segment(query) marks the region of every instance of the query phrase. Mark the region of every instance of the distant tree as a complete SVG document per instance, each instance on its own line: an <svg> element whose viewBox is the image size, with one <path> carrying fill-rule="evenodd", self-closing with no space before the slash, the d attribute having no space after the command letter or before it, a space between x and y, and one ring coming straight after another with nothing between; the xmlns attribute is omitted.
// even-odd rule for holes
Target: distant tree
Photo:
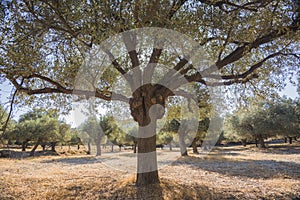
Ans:
<svg viewBox="0 0 300 200"><path fill-rule="evenodd" d="M50 142L52 147L52 150L55 151L55 148L56 142L54 142L58 136L59 132L59 126L58 122L56 118L52 118L46 115L45 115L35 120L35 127L33 137L35 141L35 144L33 148L30 153L31 156L33 156L35 151L40 144ZM30 120L28 121L32 121L34 120Z"/></svg>
<svg viewBox="0 0 300 200"><path fill-rule="evenodd" d="M298 106L296 102L291 100L284 99L280 99L275 101L267 103L265 102L257 102L246 109L247 108L240 108L235 111L232 116L227 117L226 122L225 129L226 137L230 139L236 139L241 141L245 146L247 140L254 140L258 143L260 148L266 148L264 141L264 139L272 137L286 137L290 138L290 143L292 138L299 135L299 116L297 113Z"/></svg>
<svg viewBox="0 0 300 200"><path fill-rule="evenodd" d="M137 138L138 134L138 129L137 127L133 127L129 129L127 134L125 136L125 143L129 145L132 145L133 147L133 152L136 153L137 153L137 152L138 136Z"/></svg>
<svg viewBox="0 0 300 200"><path fill-rule="evenodd" d="M31 151L31 155L34 155L36 149L40 144L45 150L45 147L48 143L51 147L51 150L55 152L55 148L57 143L66 141L70 140L70 126L63 122L58 120L58 115L56 111L51 110L47 111L43 109L33 109L33 110L24 114L20 116L19 122L16 125L14 129L10 134L10 137L15 140L22 145L22 151L25 151L28 144L31 141L35 143Z"/></svg>
<svg viewBox="0 0 300 200"><path fill-rule="evenodd" d="M83 145L82 140L80 137L80 134L78 130L74 128L73 127L70 131L70 140L67 142L69 146L69 148L70 150L70 146L73 145L77 145L77 149L79 150L80 149L80 145Z"/></svg>
<svg viewBox="0 0 300 200"><path fill-rule="evenodd" d="M100 124L101 121L94 116L87 118L80 126L79 129L85 134L86 138L84 138L85 142L86 140L88 144L89 153L90 151L90 147L91 143L94 143L96 147L96 156L100 156L101 154L101 143L104 138L105 134Z"/></svg>
<svg viewBox="0 0 300 200"><path fill-rule="evenodd" d="M62 121L57 121L58 125L58 130L57 134L53 135L53 137L49 139L50 144L51 146L51 150L55 152L55 148L58 143L64 143L71 140L71 129L70 125L69 125Z"/></svg>
<svg viewBox="0 0 300 200"><path fill-rule="evenodd" d="M174 137L174 133L166 131L160 131L157 135L157 140L158 144L165 145L169 145L169 149L172 150L172 142Z"/></svg>
<svg viewBox="0 0 300 200"><path fill-rule="evenodd" d="M17 124L12 132L10 132L10 137L15 140L16 140L16 143L20 143L22 146L22 151L26 151L26 147L28 146L28 142L34 139L34 137L36 130L36 125L37 127L36 121L32 120L25 120L27 121L20 122Z"/></svg>
<svg viewBox="0 0 300 200"><path fill-rule="evenodd" d="M295 100L283 98L284 99L279 99L278 101L273 103L269 105L270 118L272 119L273 123L272 129L275 134L280 137L284 137L289 139L289 143L291 144L292 142L292 138L298 137L300 133L300 120L298 110L299 112L299 99Z"/></svg>
<svg viewBox="0 0 300 200"><path fill-rule="evenodd" d="M206 137L209 126L210 121L211 120L207 117L205 118L200 121L199 122L197 133L193 140L191 144L193 149L193 153L195 154L199 154L197 146L202 143L205 138Z"/></svg>
<svg viewBox="0 0 300 200"><path fill-rule="evenodd" d="M113 117L111 116L101 116L100 119L100 125L104 133L108 140L108 141L111 145L111 151L113 152L114 145L118 145L119 147L120 152L122 147L124 143L125 133L123 130L118 127Z"/></svg>
<svg viewBox="0 0 300 200"><path fill-rule="evenodd" d="M264 140L269 137L274 136L274 134L271 129L272 125L272 121L270 120L270 116L266 107L263 106L263 104L259 104L247 109L239 108L232 116L231 115L227 121L230 125L225 127L227 128L226 133L231 132L231 138L236 138L241 141L245 145L247 140L251 140L253 139L258 143L260 148L266 148Z"/></svg>

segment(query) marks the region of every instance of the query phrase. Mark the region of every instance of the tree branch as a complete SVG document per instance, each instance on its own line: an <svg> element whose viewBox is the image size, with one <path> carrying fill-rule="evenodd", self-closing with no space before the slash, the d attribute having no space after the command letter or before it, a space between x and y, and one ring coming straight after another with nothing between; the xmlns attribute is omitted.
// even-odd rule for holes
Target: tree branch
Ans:
<svg viewBox="0 0 300 200"><path fill-rule="evenodd" d="M126 32L122 34L123 38L123 41L125 45L130 58L133 71L133 77L134 87L136 90L136 87L142 85L142 73L139 67L139 60L137 54L138 56L136 49L136 33Z"/></svg>
<svg viewBox="0 0 300 200"><path fill-rule="evenodd" d="M244 44L243 46L238 47L232 52L224 58L223 59L216 62L215 65L208 68L200 72L203 75L210 74L216 70L219 69L223 68L223 67L236 61L243 57L246 52L259 47L260 46L269 42L286 34L287 34L291 27L288 28L280 30L274 30L268 34L256 39L253 42ZM298 25L297 29L298 31L299 27Z"/></svg>
<svg viewBox="0 0 300 200"><path fill-rule="evenodd" d="M170 21L172 18L176 13L182 6L186 1L187 3L187 0L177 0L179 1L174 0L169 13L168 12L168 16L167 16Z"/></svg>
<svg viewBox="0 0 300 200"><path fill-rule="evenodd" d="M152 79L155 67L157 66L159 58L161 54L163 49L162 48L158 49L159 48L153 48L152 53L150 57L149 63L147 65L144 70L143 75L143 79L144 83L150 83Z"/></svg>
<svg viewBox="0 0 300 200"><path fill-rule="evenodd" d="M6 120L5 123L1 129L3 133L2 132L2 137L5 137L6 136L6 132L9 121L11 118L13 110L13 106L17 92L19 91L16 89L13 94L10 104L9 112Z"/></svg>
<svg viewBox="0 0 300 200"><path fill-rule="evenodd" d="M116 100L122 101L127 103L129 100L127 97L121 94L106 91L102 91L97 89L94 91L83 90L75 89L68 89L64 87L58 83L53 80L49 79L49 78L38 75L37 77L52 84L53 85L57 88L47 87L37 89L33 89L27 88L22 86L22 83L18 83L16 79L10 78L9 79L13 84L18 91L23 92L29 95L40 94L55 93L77 95L83 95L87 97L87 98L92 97L96 97L107 101Z"/></svg>
<svg viewBox="0 0 300 200"><path fill-rule="evenodd" d="M123 76L129 84L132 90L134 89L134 85L133 76L128 73L127 72L129 71L125 71L120 65L117 61L117 60L112 53L108 49L103 46L100 47L103 49L103 50L109 57L111 61L111 62L117 71L122 75L123 75Z"/></svg>
<svg viewBox="0 0 300 200"><path fill-rule="evenodd" d="M212 74L204 76L204 78L224 79L225 80L234 79L239 78L237 79L241 79L245 78L252 73L257 69L263 65L266 61L279 55L283 55L282 53L279 52L272 54L268 56L262 60L257 63L253 65L247 70L244 72L243 73L234 75L235 74L229 75L224 75L218 76L220 75L214 75Z"/></svg>
<svg viewBox="0 0 300 200"><path fill-rule="evenodd" d="M227 0L216 1L208 0L200 0L200 2L205 4L218 7L221 10L227 13L240 9L243 10L247 10L257 12L259 7L260 8L267 6L273 0L264 0L266 1L257 0L252 2L248 2L241 5L231 2ZM223 7L225 5L233 7L233 9L229 10L228 10Z"/></svg>

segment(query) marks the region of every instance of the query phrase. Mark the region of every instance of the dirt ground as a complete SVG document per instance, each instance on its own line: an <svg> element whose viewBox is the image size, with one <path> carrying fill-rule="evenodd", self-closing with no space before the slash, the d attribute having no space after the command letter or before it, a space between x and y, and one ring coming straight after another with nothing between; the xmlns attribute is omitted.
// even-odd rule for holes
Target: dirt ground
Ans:
<svg viewBox="0 0 300 200"><path fill-rule="evenodd" d="M161 180L160 184L137 188L134 184L134 177L135 157L131 151L123 151L119 153L105 153L100 157L81 155L75 155L43 156L20 159L10 159L4 158L0 159L0 199L128 199L277 199L300 199L300 141L292 145L280 144L274 145L265 150L260 150L251 146L247 147L237 146L216 148L208 155L202 153L179 158L174 162L175 158L179 153L176 149L171 152L167 150L158 150L158 160L162 167L159 172Z"/></svg>

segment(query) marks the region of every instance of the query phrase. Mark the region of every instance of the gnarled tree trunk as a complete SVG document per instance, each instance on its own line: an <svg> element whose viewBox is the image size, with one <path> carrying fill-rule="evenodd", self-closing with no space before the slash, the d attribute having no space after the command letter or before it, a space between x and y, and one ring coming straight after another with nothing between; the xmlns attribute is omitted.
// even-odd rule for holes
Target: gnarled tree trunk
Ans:
<svg viewBox="0 0 300 200"><path fill-rule="evenodd" d="M195 137L192 142L193 153L195 154L199 154L197 147L197 144L198 138Z"/></svg>
<svg viewBox="0 0 300 200"><path fill-rule="evenodd" d="M87 154L90 155L91 153L91 145L90 140L87 144L88 148Z"/></svg>
<svg viewBox="0 0 300 200"><path fill-rule="evenodd" d="M247 143L247 140L246 139L242 139L241 142L244 147L246 147Z"/></svg>
<svg viewBox="0 0 300 200"><path fill-rule="evenodd" d="M35 151L39 145L40 144L40 140L37 140L37 141L30 153L30 156L34 156Z"/></svg>
<svg viewBox="0 0 300 200"><path fill-rule="evenodd" d="M157 119L163 118L166 98L173 92L161 85L157 84L145 84L132 93L132 97L129 101L132 118L137 122L139 126L137 142L138 153L137 158L137 171L136 186L143 186L156 183L159 183L159 179L157 166L156 143L156 127Z"/></svg>
<svg viewBox="0 0 300 200"><path fill-rule="evenodd" d="M22 144L22 151L25 152L26 151L27 143L29 141L23 141Z"/></svg>
<svg viewBox="0 0 300 200"><path fill-rule="evenodd" d="M55 149L57 142L51 142L51 150L52 152L56 152L56 149Z"/></svg>
<svg viewBox="0 0 300 200"><path fill-rule="evenodd" d="M186 156L188 155L187 150L187 149L184 139L185 133L183 132L179 132L178 134L179 138L179 142L180 148L181 156Z"/></svg>
<svg viewBox="0 0 300 200"><path fill-rule="evenodd" d="M100 143L97 142L96 147L96 156L101 156L101 147Z"/></svg>
<svg viewBox="0 0 300 200"><path fill-rule="evenodd" d="M149 128L145 129L143 128L139 128L139 133L140 131L144 132L138 135L142 135L138 140L138 149L137 160L138 158L137 165L137 178L136 183L138 186L142 186L154 183L158 183L159 181L157 165L156 144L156 136L155 132L156 130L156 126L151 127L152 134L153 136L145 138L143 138L145 131L150 131Z"/></svg>
<svg viewBox="0 0 300 200"><path fill-rule="evenodd" d="M266 148L265 141L264 143L264 139L260 134L258 137L259 148Z"/></svg>
<svg viewBox="0 0 300 200"><path fill-rule="evenodd" d="M133 151L135 154L137 151L137 142L134 142Z"/></svg>

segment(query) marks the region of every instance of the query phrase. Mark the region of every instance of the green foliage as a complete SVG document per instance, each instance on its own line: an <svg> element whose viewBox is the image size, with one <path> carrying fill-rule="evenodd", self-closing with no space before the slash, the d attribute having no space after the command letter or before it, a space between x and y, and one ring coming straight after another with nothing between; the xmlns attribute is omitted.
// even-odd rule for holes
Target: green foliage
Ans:
<svg viewBox="0 0 300 200"><path fill-rule="evenodd" d="M256 103L247 108L240 108L235 111L232 115L227 117L226 121L225 132L226 137L230 140L253 140L259 137L265 138L276 137L291 137L298 136L300 131L299 122L299 113L296 111L299 110L299 105L298 100L294 101L290 99L280 99L269 103L264 102Z"/></svg>
<svg viewBox="0 0 300 200"><path fill-rule="evenodd" d="M127 145L133 145L137 143L138 135L138 127L132 127L126 132L128 132L125 136L124 140L124 144Z"/></svg>
<svg viewBox="0 0 300 200"><path fill-rule="evenodd" d="M83 137L82 139L87 142L92 142L95 144L100 144L105 134L102 128L99 123L99 120L94 116L87 118L80 126L79 129L86 137Z"/></svg>
<svg viewBox="0 0 300 200"><path fill-rule="evenodd" d="M60 142L62 143L66 142L70 140L70 126L65 123L58 120L58 114L52 111L46 111L43 109L34 109L34 110L24 114L24 115L20 116L19 122L16 124L15 128L11 131L9 135L10 139L17 141L19 143L37 142L46 144L47 143L56 143Z"/></svg>
<svg viewBox="0 0 300 200"><path fill-rule="evenodd" d="M171 143L172 142L174 137L174 133L170 132L166 132L162 131L158 133L157 136L157 144L162 144L166 145Z"/></svg>
<svg viewBox="0 0 300 200"><path fill-rule="evenodd" d="M101 116L100 119L100 125L105 134L106 138L107 136L108 141L115 145L123 145L125 142L125 132L117 126L117 125L113 117L109 116Z"/></svg>

